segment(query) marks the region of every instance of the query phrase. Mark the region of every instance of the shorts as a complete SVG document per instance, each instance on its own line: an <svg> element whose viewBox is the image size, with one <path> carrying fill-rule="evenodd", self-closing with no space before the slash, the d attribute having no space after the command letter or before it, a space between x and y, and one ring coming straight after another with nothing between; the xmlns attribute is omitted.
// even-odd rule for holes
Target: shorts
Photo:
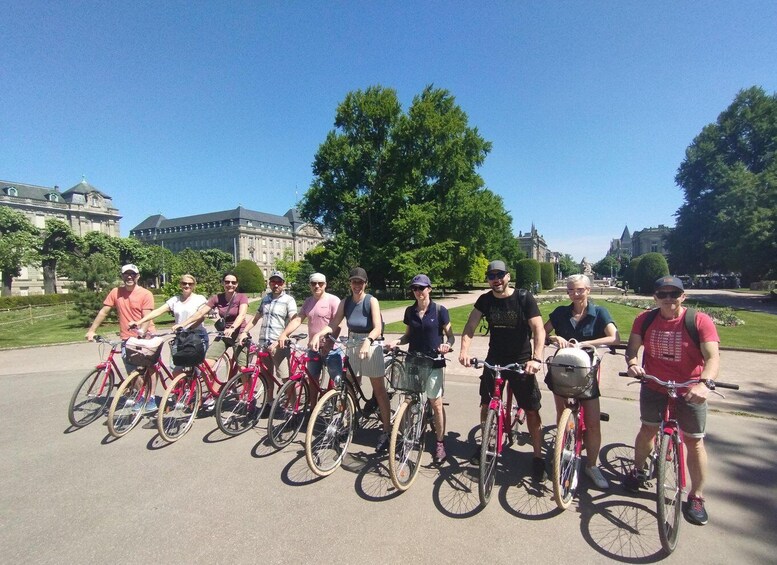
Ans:
<svg viewBox="0 0 777 565"><path fill-rule="evenodd" d="M326 373L325 377L342 373L342 356L337 350L331 350L326 356L325 363L322 359L322 355L318 352L310 350L306 353L309 358L307 365L307 372L313 377L320 380L322 373L322 369L326 368Z"/></svg>
<svg viewBox="0 0 777 565"><path fill-rule="evenodd" d="M535 375L521 374L511 371L502 371L502 376L510 385L513 395L516 399L519 406L526 411L539 411L541 407L541 393L539 389ZM486 367L481 377L480 388L481 405L488 405L492 396L494 384L494 371Z"/></svg>
<svg viewBox="0 0 777 565"><path fill-rule="evenodd" d="M289 348L283 348L279 347L275 349L273 354L266 358L267 368L272 371L274 368L274 376L282 383L289 379Z"/></svg>
<svg viewBox="0 0 777 565"><path fill-rule="evenodd" d="M232 348L234 353L235 347L234 345L227 345L226 341L222 339L217 339L209 346L206 352L206 360L216 361L226 352L228 348ZM246 348L240 348L240 352L237 359L237 364L242 367L246 367L248 364L248 354Z"/></svg>
<svg viewBox="0 0 777 565"><path fill-rule="evenodd" d="M443 393L444 377L444 368L432 368L427 380L425 392L427 397L431 399L435 399L441 397Z"/></svg>
<svg viewBox="0 0 777 565"><path fill-rule="evenodd" d="M707 406L707 402L696 404L691 404L685 401L681 396L675 400L675 416L684 435L696 438L701 438L705 437ZM662 421L668 398L664 393L642 386L640 392L640 416L642 423L651 426L658 427Z"/></svg>
<svg viewBox="0 0 777 565"><path fill-rule="evenodd" d="M382 346L378 344L372 344L370 348L369 356L363 360L359 356L359 352L365 339L368 334L351 333L346 344L346 353L348 357L349 363L354 373L357 377L364 376L375 378L383 377L385 373L385 366Z"/></svg>

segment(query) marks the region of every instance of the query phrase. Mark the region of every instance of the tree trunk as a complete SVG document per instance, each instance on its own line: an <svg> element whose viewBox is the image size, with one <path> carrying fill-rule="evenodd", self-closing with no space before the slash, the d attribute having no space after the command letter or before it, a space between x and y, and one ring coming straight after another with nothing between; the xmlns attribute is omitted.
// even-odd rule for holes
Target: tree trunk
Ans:
<svg viewBox="0 0 777 565"><path fill-rule="evenodd" d="M57 261L54 259L47 259L42 262L43 280L44 294L57 294L56 281L56 267Z"/></svg>
<svg viewBox="0 0 777 565"><path fill-rule="evenodd" d="M0 296L11 296L11 288L14 277L10 273L2 272L2 288L0 291Z"/></svg>

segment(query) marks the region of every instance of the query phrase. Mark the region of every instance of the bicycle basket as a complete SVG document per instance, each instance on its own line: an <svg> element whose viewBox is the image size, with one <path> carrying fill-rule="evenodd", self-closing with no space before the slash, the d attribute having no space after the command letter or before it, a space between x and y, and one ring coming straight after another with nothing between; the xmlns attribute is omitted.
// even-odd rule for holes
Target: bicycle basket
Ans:
<svg viewBox="0 0 777 565"><path fill-rule="evenodd" d="M553 392L560 396L570 398L584 396L591 390L598 368L599 360L594 353L592 357L586 350L577 348L564 348L557 351L555 355L547 360L547 365Z"/></svg>
<svg viewBox="0 0 777 565"><path fill-rule="evenodd" d="M146 367L157 362L161 353L162 345L163 347L166 338L158 337L147 339L143 339L132 337L127 340L125 344L124 358L130 364L142 367Z"/></svg>
<svg viewBox="0 0 777 565"><path fill-rule="evenodd" d="M391 384L394 389L419 393L426 391L426 385L433 368L433 360L427 357L407 355L404 364L404 370L396 371L392 371L391 378Z"/></svg>

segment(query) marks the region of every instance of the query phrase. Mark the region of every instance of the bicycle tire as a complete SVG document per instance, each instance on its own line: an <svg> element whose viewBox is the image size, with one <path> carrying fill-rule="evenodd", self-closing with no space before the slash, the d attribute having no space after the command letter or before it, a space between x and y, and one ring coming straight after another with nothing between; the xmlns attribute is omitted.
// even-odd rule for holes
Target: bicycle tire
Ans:
<svg viewBox="0 0 777 565"><path fill-rule="evenodd" d="M356 416L351 396L345 391L335 389L326 393L316 405L311 415L306 432L305 445L306 460L311 471L315 474L322 477L327 476L339 467L351 441L353 434Z"/></svg>
<svg viewBox="0 0 777 565"><path fill-rule="evenodd" d="M481 507L485 507L490 500L491 495L496 473L499 437L498 436L498 410L491 408L488 412L483 433L481 448L481 453L479 467L478 490Z"/></svg>
<svg viewBox="0 0 777 565"><path fill-rule="evenodd" d="M576 440L578 432L578 415L569 408L565 408L559 420L555 439L553 465L552 474L554 499L559 509L564 510L568 508L574 496L579 478L580 455L576 451Z"/></svg>
<svg viewBox="0 0 777 565"><path fill-rule="evenodd" d="M81 380L71 396L68 408L68 419L74 427L83 427L91 423L104 413L109 403L114 384L114 378L113 369L108 370L104 368L96 368L90 372Z"/></svg>
<svg viewBox="0 0 777 565"><path fill-rule="evenodd" d="M661 434L660 447L657 468L656 490L657 494L657 513L659 536L662 547L667 554L671 554L677 546L682 510L682 490L681 486L679 441L676 433L670 434Z"/></svg>
<svg viewBox="0 0 777 565"><path fill-rule="evenodd" d="M251 374L239 373L231 378L221 391L216 402L215 416L218 427L225 434L231 436L237 436L254 427L257 423L265 402L266 394L266 387L263 379L256 377L256 384L253 392L250 386L253 382L255 377Z"/></svg>
<svg viewBox="0 0 777 565"><path fill-rule="evenodd" d="M159 435L166 441L171 443L176 441L188 432L194 422L201 400L201 388L198 376L193 371L181 374L174 378L161 397L157 418L157 424Z"/></svg>
<svg viewBox="0 0 777 565"><path fill-rule="evenodd" d="M118 438L126 434L139 422L142 417L151 392L149 379L144 368L133 372L122 382L112 400L108 416L108 430L113 437Z"/></svg>
<svg viewBox="0 0 777 565"><path fill-rule="evenodd" d="M414 398L409 398L400 405L392 426L389 448L389 471L392 482L398 490L405 491L412 485L418 474L423 450L423 443L425 427L425 403L417 402Z"/></svg>
<svg viewBox="0 0 777 565"><path fill-rule="evenodd" d="M229 381L232 375L230 375L232 352L232 348L227 348L223 354L216 360L212 367L212 371L215 376L218 384L223 385Z"/></svg>
<svg viewBox="0 0 777 565"><path fill-rule="evenodd" d="M297 380L288 380L278 391L272 405L268 418L268 439L275 448L282 449L289 445L296 437L305 421L309 411L310 392L305 378Z"/></svg>

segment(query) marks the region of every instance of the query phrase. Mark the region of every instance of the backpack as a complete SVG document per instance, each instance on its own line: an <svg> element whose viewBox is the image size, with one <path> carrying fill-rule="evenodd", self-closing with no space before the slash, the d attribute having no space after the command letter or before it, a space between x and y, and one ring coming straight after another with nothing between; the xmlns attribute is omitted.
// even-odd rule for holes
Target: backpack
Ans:
<svg viewBox="0 0 777 565"><path fill-rule="evenodd" d="M172 357L175 365L183 367L193 367L201 363L205 358L205 346L199 333L185 330L176 333L176 336L171 345Z"/></svg>
<svg viewBox="0 0 777 565"><path fill-rule="evenodd" d="M521 288L520 289L516 289L518 301L520 308L521 323L526 323L526 298L529 292L525 289ZM479 334L484 336L489 334L490 328L486 317L482 315L478 330Z"/></svg>
<svg viewBox="0 0 777 565"><path fill-rule="evenodd" d="M371 321L371 301L372 295L366 292L364 298L362 301L362 312L366 319ZM344 312L346 319L355 307L352 297L352 295L348 295L345 299ZM381 336L383 336L385 328L385 321L381 312Z"/></svg>
<svg viewBox="0 0 777 565"><path fill-rule="evenodd" d="M697 347L700 347L700 339L697 326L696 328L696 310L691 308L686 308L684 323L685 323L685 329ZM650 311L644 319L641 326L640 336L644 339L645 334L648 328L654 321L660 310L658 307Z"/></svg>

